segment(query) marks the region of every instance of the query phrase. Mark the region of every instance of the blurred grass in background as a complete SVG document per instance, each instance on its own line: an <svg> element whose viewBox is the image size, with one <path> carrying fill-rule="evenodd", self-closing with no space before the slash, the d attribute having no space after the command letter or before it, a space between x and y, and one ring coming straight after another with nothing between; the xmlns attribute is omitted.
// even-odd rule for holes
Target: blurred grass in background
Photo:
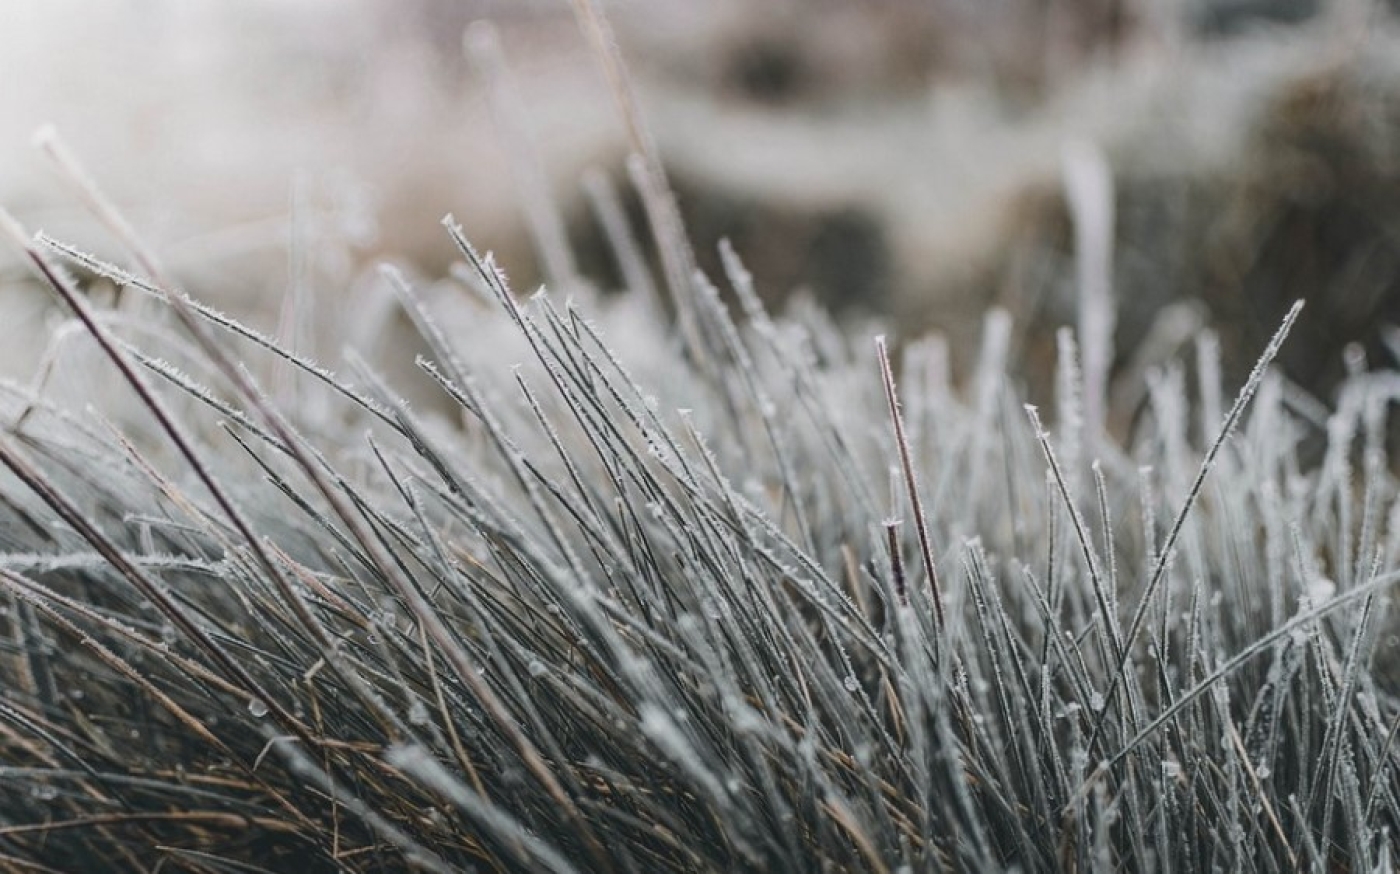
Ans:
<svg viewBox="0 0 1400 874"><path fill-rule="evenodd" d="M1112 282L1118 302L1119 394L1131 410L1146 368L1172 358L1181 342L1208 320L1223 330L1227 372L1237 383L1259 344L1295 297L1314 302L1283 362L1292 377L1324 397L1343 372L1342 346L1356 340L1384 359L1384 330L1400 303L1400 50L1389 4L1210 0L1164 4L1110 0L981 4L890 0L869 3L636 0L608 4L704 269L717 274L716 241L729 237L774 302L804 291L849 316L893 315L911 336L930 326L943 329L962 373L987 306L1001 304L1017 315L1012 357L1029 373L1048 372L1055 326L1074 321L1071 231L1059 177L1066 142L1094 141L1109 158L1117 187ZM479 75L464 58L459 34L474 19L494 21L541 161L586 278L607 288L620 282L579 184L586 170L597 167L625 187L623 127L565 3L422 0L394 4L313 0L191 6L170 0L102 5L22 0L6 4L0 36L0 198L31 225L101 248L27 142L37 125L53 123L191 289L266 326L287 289L300 282L325 302L321 345L374 330L334 314L361 311L378 260L392 254L425 275L442 275L453 258L433 218L453 210L526 290L541 281L503 139ZM8 327L0 373L29 374L41 354L47 305L7 252L0 263L0 298Z"/></svg>

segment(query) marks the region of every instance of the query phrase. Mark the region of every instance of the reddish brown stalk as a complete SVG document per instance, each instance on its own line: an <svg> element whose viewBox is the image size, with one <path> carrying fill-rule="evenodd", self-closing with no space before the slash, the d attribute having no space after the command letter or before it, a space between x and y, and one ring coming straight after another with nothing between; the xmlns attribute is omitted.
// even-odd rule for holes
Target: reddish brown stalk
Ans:
<svg viewBox="0 0 1400 874"><path fill-rule="evenodd" d="M921 556L927 571L934 605L937 627L940 632L944 630L945 618L942 592L934 562L927 522L918 490L911 452L905 429L887 348L885 338L882 334L874 339L881 370L881 376L891 416L900 463L911 507L919 543Z"/></svg>

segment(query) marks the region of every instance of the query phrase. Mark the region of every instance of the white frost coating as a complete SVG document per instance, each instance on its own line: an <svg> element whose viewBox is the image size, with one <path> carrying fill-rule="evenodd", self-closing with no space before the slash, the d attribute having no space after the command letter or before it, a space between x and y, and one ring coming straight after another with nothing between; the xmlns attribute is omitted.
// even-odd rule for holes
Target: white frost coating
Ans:
<svg viewBox="0 0 1400 874"><path fill-rule="evenodd" d="M417 744L401 744L386 748L384 755L385 762L422 784L428 789L445 797L465 815L486 831L505 841L519 861L536 863L544 870L567 874L574 874L577 869L557 850L533 834L522 824L495 804L483 798L451 774L424 746Z"/></svg>
<svg viewBox="0 0 1400 874"><path fill-rule="evenodd" d="M31 244L30 237L22 225L4 208L0 206L0 232L10 239L12 243L23 249L28 250Z"/></svg>
<svg viewBox="0 0 1400 874"><path fill-rule="evenodd" d="M644 735L694 779L704 787L711 797L718 800L726 797L727 793L714 772L706 763L671 716L653 704L644 703L639 706L640 727Z"/></svg>
<svg viewBox="0 0 1400 874"><path fill-rule="evenodd" d="M1091 449L1101 436L1104 427L1108 378L1113 356L1113 335L1116 319L1116 309L1112 286L1112 255L1114 220L1114 194L1111 170L1101 149L1090 141L1067 143L1063 153L1064 186L1074 229L1079 304L1078 331L1083 355L1085 424L1087 441Z"/></svg>
<svg viewBox="0 0 1400 874"><path fill-rule="evenodd" d="M1312 609L1325 603L1335 595L1337 587L1334 581L1325 577L1318 576L1309 581L1300 601L1305 609Z"/></svg>

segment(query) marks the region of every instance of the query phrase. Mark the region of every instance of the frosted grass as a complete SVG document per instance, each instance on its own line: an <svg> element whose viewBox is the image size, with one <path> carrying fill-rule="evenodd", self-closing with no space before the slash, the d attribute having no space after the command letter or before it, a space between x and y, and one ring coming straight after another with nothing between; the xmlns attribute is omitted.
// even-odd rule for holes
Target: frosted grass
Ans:
<svg viewBox="0 0 1400 874"><path fill-rule="evenodd" d="M359 426L294 432L250 381L200 380L230 372L225 361L168 366L157 335L112 338L110 353L147 370L151 393L179 399L188 454L121 441L16 388L5 389L4 486L4 677L14 692L2 710L15 773L0 827L6 854L59 869L156 851L174 866L381 870L395 867L653 871L1123 867L1284 869L1341 864L1381 870L1397 820L1396 697L1374 660L1393 586L1395 480L1385 463L1378 397L1394 397L1394 379L1358 371L1325 436L1334 443L1315 471L1296 456L1309 424L1291 412L1267 374L1295 308L1208 445L1192 446L1171 381L1117 464L1096 463L1077 433L994 412L1014 391L1001 351L986 356L967 400L929 371L929 397L905 399L889 355L762 312L747 290L742 323L702 284L695 311L709 366L699 374L674 340L674 380L634 374L582 312L543 296L518 304L501 276L462 240L464 254L534 357L507 368L448 333L403 276L384 275L434 350L425 366L466 418L461 428L413 412L362 362L350 362L358 386L227 317L190 306L219 348L272 356L311 377L329 417ZM126 276L65 244L39 241L82 271ZM895 469L907 524L875 507ZM1074 341L1061 339L1066 392L1077 388ZM127 277L127 286L169 300L154 282ZM1360 469L1347 461L1358 434L1368 447Z"/></svg>
<svg viewBox="0 0 1400 874"><path fill-rule="evenodd" d="M1005 312L988 316L985 351L964 390L949 380L945 346L856 336L813 308L767 314L736 252L721 249L728 289L689 269L661 178L635 163L668 264L665 284L648 275L605 185L594 194L634 289L607 309L591 298L521 297L450 216L443 225L463 257L461 297L428 296L391 268L381 278L429 350L417 360L449 412L415 410L353 349L341 373L184 295L118 215L108 216L142 276L4 220L4 228L95 341L154 428L131 434L93 414L67 411L37 387L0 386L0 749L0 862L29 870L588 871L1389 870L1400 817L1400 705L1390 596L1400 578L1400 490L1385 441L1400 381L1357 358L1334 410L1303 396L1270 367L1301 309L1293 307L1227 411L1214 342L1198 344L1195 405L1180 367L1155 374L1137 427L1119 443L1105 429L1104 316L1092 341L1060 333L1055 423L1020 405ZM154 331L96 314L81 292L91 278L112 280L170 313ZM297 393L268 394L253 373L304 375ZM678 308L674 326L644 289L666 286ZM85 201L110 208L76 168ZM1318 464L1302 452L1306 439L1326 444Z"/></svg>

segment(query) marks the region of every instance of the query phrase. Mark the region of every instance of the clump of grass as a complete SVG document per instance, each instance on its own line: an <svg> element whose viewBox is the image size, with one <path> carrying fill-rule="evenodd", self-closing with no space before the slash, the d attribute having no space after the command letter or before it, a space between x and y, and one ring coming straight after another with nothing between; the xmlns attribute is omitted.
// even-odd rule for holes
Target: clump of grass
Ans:
<svg viewBox="0 0 1400 874"><path fill-rule="evenodd" d="M949 385L937 343L908 343L894 362L884 342L851 335L811 308L780 319L764 312L737 257L723 253L740 320L674 249L667 282L682 331L637 295L611 305L637 336L604 337L587 299L517 298L498 269L446 221L466 265L460 278L490 301L526 350L522 361L499 361L500 344L444 327L456 317L392 270L383 278L432 351L418 362L455 412L419 415L362 359L342 377L183 295L114 216L141 269L139 276L55 240L7 227L152 417L154 432L137 437L12 385L1 389L0 664L0 864L12 870L598 871L1277 870L1388 870L1400 814L1395 675L1377 663L1400 552L1400 490L1384 447L1394 376L1358 367L1323 426L1324 460L1309 466L1298 450L1318 429L1269 365L1300 310L1294 307L1230 409L1222 408L1215 343L1203 338L1194 389L1179 368L1157 375L1134 435L1122 446L1102 431L1102 336L1084 379L1071 334L1063 334L1056 431L1023 405L1005 368L1008 315L989 316L984 355L966 394ZM165 306L172 328L136 336L83 301L80 277L100 277ZM298 390L274 401L253 374L270 369ZM628 364L633 345L651 350L645 373Z"/></svg>
<svg viewBox="0 0 1400 874"><path fill-rule="evenodd" d="M523 304L449 223L470 267L532 349L534 369L506 371L472 362L471 337L450 339L405 280L389 276L435 353L420 363L465 416L460 428L415 415L362 364L354 385L178 295L42 236L25 245L160 420L168 441L147 447L8 387L0 458L15 478L3 485L4 779L0 855L11 867L225 870L458 870L908 870L1077 867L1384 868L1397 818L1396 702L1371 663L1400 546L1382 428L1393 377L1356 374L1328 424L1326 460L1310 471L1296 453L1310 425L1289 411L1282 379L1266 371L1296 308L1232 409L1192 434L1182 373L1162 374L1132 446L1102 443L1091 466L1059 462L1078 434L1053 434L1021 410L999 360L986 358L971 402L940 382L928 346L906 346L898 387L884 347L857 342L820 318L773 320L758 307L736 259L729 277L748 314L736 325L713 288L696 279L698 350L675 341L667 370L635 377L577 305L541 295ZM177 370L163 349L128 345L90 312L53 257L169 304L189 318L203 349ZM257 351L295 369L331 399L316 423L274 406L233 360Z"/></svg>

